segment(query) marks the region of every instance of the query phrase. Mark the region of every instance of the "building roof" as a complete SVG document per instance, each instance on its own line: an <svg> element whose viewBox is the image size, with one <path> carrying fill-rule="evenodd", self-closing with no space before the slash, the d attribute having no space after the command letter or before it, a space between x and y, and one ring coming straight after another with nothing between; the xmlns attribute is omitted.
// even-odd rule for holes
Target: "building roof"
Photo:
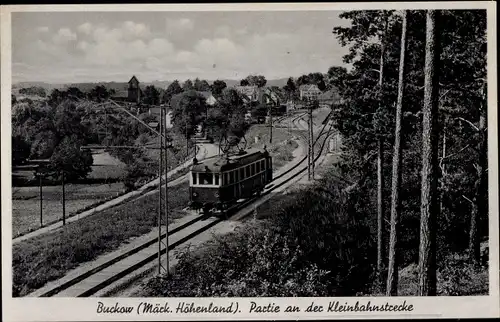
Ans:
<svg viewBox="0 0 500 322"><path fill-rule="evenodd" d="M116 98L128 98L128 90L119 90L121 91L116 91L116 93L111 97Z"/></svg>
<svg viewBox="0 0 500 322"><path fill-rule="evenodd" d="M302 91L320 91L317 85L315 84L305 84L300 86L299 85L299 90Z"/></svg>
<svg viewBox="0 0 500 322"><path fill-rule="evenodd" d="M128 83L130 83L135 80L138 84L139 82L139 81L134 74L131 79L130 79Z"/></svg>
<svg viewBox="0 0 500 322"><path fill-rule="evenodd" d="M191 167L191 171L198 172L214 172L216 173L229 170L234 169L262 158L265 154L269 154L266 150L252 149L244 150L244 154L235 154L228 157L224 156L207 159L201 161Z"/></svg>

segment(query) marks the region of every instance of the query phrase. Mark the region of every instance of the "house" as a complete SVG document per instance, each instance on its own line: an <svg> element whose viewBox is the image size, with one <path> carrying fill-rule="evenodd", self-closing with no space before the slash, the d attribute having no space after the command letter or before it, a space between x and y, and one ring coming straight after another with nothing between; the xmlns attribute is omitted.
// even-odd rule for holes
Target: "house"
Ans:
<svg viewBox="0 0 500 322"><path fill-rule="evenodd" d="M259 88L256 86L242 86L239 85L235 86L236 91L242 95L244 100L248 102L253 102L258 101L259 97Z"/></svg>
<svg viewBox="0 0 500 322"><path fill-rule="evenodd" d="M206 101L207 105L212 106L214 106L217 102L216 98L213 95L210 91L198 91L198 93L204 97Z"/></svg>
<svg viewBox="0 0 500 322"><path fill-rule="evenodd" d="M133 103L139 103L142 95L142 91L140 87L140 83L136 76L132 76L128 83L121 86L120 85L121 89L117 90L115 94L110 98L117 101Z"/></svg>
<svg viewBox="0 0 500 322"><path fill-rule="evenodd" d="M318 85L312 84L307 84L305 85L301 85L299 88L300 95L300 99L305 100L313 100L317 99L320 94L322 93L317 86Z"/></svg>
<svg viewBox="0 0 500 322"><path fill-rule="evenodd" d="M268 105L272 105L276 106L279 105L281 100L278 94L270 88L265 88L258 91L258 99L259 103Z"/></svg>

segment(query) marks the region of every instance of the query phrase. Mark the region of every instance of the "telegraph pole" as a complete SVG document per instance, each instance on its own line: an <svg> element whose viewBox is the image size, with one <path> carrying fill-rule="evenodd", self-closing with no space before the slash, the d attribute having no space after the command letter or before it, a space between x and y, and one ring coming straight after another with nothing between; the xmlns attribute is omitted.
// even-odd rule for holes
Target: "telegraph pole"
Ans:
<svg viewBox="0 0 500 322"><path fill-rule="evenodd" d="M272 137L273 133L272 130L273 126L272 111L272 107L271 105L269 109L270 123L270 141L268 142L272 143Z"/></svg>
<svg viewBox="0 0 500 322"><path fill-rule="evenodd" d="M311 103L309 117L310 124L309 128L310 130L311 150L311 158L312 176L313 181L314 179L315 173L314 146L314 137L313 126L312 109L313 105Z"/></svg>
<svg viewBox="0 0 500 322"><path fill-rule="evenodd" d="M65 225L66 218L65 217L65 173L63 169L62 172L62 198L63 216L63 225Z"/></svg>
<svg viewBox="0 0 500 322"><path fill-rule="evenodd" d="M162 169L163 161L163 108L160 107L160 149L159 172L159 188L158 211L158 266L158 273L160 276L162 267L161 262L161 227L162 205L162 177L163 173Z"/></svg>
<svg viewBox="0 0 500 322"><path fill-rule="evenodd" d="M40 227L43 227L43 202L42 185L42 175L40 171L39 170L38 176L39 174L39 184L40 202Z"/></svg>
<svg viewBox="0 0 500 322"><path fill-rule="evenodd" d="M165 119L165 123L163 127L164 132L160 132L165 135L165 166L166 170L165 181L165 215L166 237L166 270L168 276L170 271L169 268L169 230L168 209L169 205L168 204L168 178L167 174L168 170L168 157L169 141L167 137L167 135L166 116ZM163 146L160 147L163 148ZM162 122L163 124L163 119Z"/></svg>

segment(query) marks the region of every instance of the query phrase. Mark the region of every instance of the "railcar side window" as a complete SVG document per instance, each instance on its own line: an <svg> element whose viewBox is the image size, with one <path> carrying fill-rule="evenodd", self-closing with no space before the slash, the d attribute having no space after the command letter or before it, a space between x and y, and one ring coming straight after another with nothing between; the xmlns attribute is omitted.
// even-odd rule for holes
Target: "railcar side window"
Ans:
<svg viewBox="0 0 500 322"><path fill-rule="evenodd" d="M245 169L246 169L245 173L246 171L246 177L250 177L251 176L250 173L250 166L246 166Z"/></svg>
<svg viewBox="0 0 500 322"><path fill-rule="evenodd" d="M260 162L257 162L256 165L256 172L259 173L260 173L261 169L260 168Z"/></svg>
<svg viewBox="0 0 500 322"><path fill-rule="evenodd" d="M244 172L244 168L240 168L239 171L240 177L240 181L242 181L245 177Z"/></svg>
<svg viewBox="0 0 500 322"><path fill-rule="evenodd" d="M195 186L197 183L197 173L193 172L192 173L192 181Z"/></svg>
<svg viewBox="0 0 500 322"><path fill-rule="evenodd" d="M230 179L228 180L230 180L230 184L233 184L234 182L234 171L231 171L229 174Z"/></svg>
<svg viewBox="0 0 500 322"><path fill-rule="evenodd" d="M252 175L255 175L256 171L255 170L255 166L256 166L254 162L251 166L251 171Z"/></svg>
<svg viewBox="0 0 500 322"><path fill-rule="evenodd" d="M199 173L199 181L201 185L212 185L213 183L213 177L212 173Z"/></svg>
<svg viewBox="0 0 500 322"><path fill-rule="evenodd" d="M219 174L217 173L218 174L214 174L215 181L214 179L215 182L215 185L219 185Z"/></svg>
<svg viewBox="0 0 500 322"><path fill-rule="evenodd" d="M223 185L227 185L228 183L228 173L224 173L223 176Z"/></svg>
<svg viewBox="0 0 500 322"><path fill-rule="evenodd" d="M262 160L261 162L261 166L264 170L266 168L265 165L265 160Z"/></svg>

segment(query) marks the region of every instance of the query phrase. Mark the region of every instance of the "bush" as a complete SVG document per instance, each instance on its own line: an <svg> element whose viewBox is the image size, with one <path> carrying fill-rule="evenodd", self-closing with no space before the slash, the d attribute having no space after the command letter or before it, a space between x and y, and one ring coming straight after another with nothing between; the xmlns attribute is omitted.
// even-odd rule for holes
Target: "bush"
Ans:
<svg viewBox="0 0 500 322"><path fill-rule="evenodd" d="M368 290L373 272L372 266L374 250L367 223L361 214L356 212L356 205L352 198L341 193L338 182L332 177L327 177L320 185L314 186L292 198L281 198L279 207L272 207L276 212L267 219L248 224L244 229L223 237L219 237L195 251L185 250L180 254L175 274L167 278L163 277L150 280L145 284L142 296L178 296L182 297L205 296L351 296Z"/></svg>
<svg viewBox="0 0 500 322"><path fill-rule="evenodd" d="M228 236L220 237L204 247L203 252L194 252L187 249L181 253L175 274L170 279L158 278L150 280L146 285L146 293L151 296L170 296L174 297L193 296L209 297L213 296L266 297L283 296L323 296L327 294L328 272L320 269L314 264L301 261L304 251L297 245L291 245L283 235L276 235L269 229L262 229L258 226L249 227L242 233L234 233Z"/></svg>
<svg viewBox="0 0 500 322"><path fill-rule="evenodd" d="M438 270L437 275L437 295L444 296L457 296L484 295L488 295L488 268L485 266L475 266L469 262L464 255L452 254L447 257L442 265ZM403 296L418 296L418 265L414 263L400 270L400 275L398 289L398 295Z"/></svg>

